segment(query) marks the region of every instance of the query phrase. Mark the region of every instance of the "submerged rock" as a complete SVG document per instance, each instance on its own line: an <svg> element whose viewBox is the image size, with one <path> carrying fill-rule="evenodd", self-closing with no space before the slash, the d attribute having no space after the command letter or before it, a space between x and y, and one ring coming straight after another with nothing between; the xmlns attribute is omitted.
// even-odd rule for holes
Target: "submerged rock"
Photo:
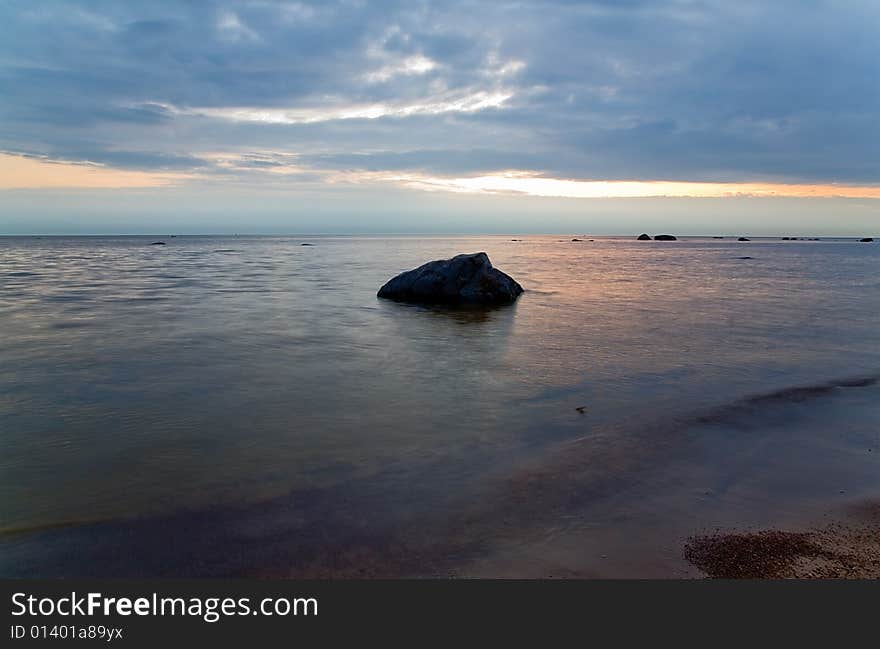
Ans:
<svg viewBox="0 0 880 649"><path fill-rule="evenodd" d="M641 233L637 238L637 240L642 241L647 241L652 240L651 236L645 233Z"/></svg>
<svg viewBox="0 0 880 649"><path fill-rule="evenodd" d="M743 237L739 237L738 240L740 242L749 242L750 240L749 238Z"/></svg>
<svg viewBox="0 0 880 649"><path fill-rule="evenodd" d="M449 259L428 262L417 268L400 274L388 281L377 293L378 297L407 302L454 304L503 304L513 302L523 291L522 287L508 275L493 267L486 253L481 252L470 254L462 254Z"/></svg>
<svg viewBox="0 0 880 649"><path fill-rule="evenodd" d="M149 245L155 245L153 246L162 245L166 245L166 243L162 241L155 241L157 242L153 242Z"/></svg>
<svg viewBox="0 0 880 649"><path fill-rule="evenodd" d="M675 235L670 235L663 234L659 235L656 235L654 238L655 241L677 241L677 237L673 236Z"/></svg>
<svg viewBox="0 0 880 649"><path fill-rule="evenodd" d="M871 237L860 238L860 242L872 242L875 240Z"/></svg>

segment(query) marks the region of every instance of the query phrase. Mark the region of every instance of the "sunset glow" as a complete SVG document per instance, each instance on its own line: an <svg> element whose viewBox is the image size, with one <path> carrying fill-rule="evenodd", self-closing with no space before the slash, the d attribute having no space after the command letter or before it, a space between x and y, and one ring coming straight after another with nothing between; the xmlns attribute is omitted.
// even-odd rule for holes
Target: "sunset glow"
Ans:
<svg viewBox="0 0 880 649"><path fill-rule="evenodd" d="M0 190L65 188L80 189L104 189L158 187L167 186L186 179L187 174L177 174L114 169L99 165L83 163L78 164L0 153Z"/></svg>
<svg viewBox="0 0 880 649"><path fill-rule="evenodd" d="M829 12L821 3L755 3L746 11L738 4L675 1L466 3L450 0L410 3L214 1L205 3L50 0L38 10L26 2L1 3L5 38L0 40L0 234L152 227L159 212L182 228L216 233L222 213L226 230L272 232L431 232L439 229L549 231L587 230L612 234L646 227L645 218L681 232L750 231L859 235L876 230L880 190L875 142L879 141L877 74L877 3Z"/></svg>
<svg viewBox="0 0 880 649"><path fill-rule="evenodd" d="M470 177L439 177L417 174L400 174L354 170L332 171L310 168L296 163L296 156L283 157L276 153L269 159L265 153L256 152L247 156L239 154L205 153L201 158L215 169L236 172L250 171L283 188L296 189L299 182L284 177L308 174L317 181L338 185L391 184L419 191L476 194L518 194L530 196L580 199L673 197L686 198L763 197L880 199L880 186L751 182L735 183L690 182L659 180L581 180L540 177L526 171L509 171ZM204 181L204 177L196 174L123 170L86 162L74 163L0 153L0 189L36 189L45 188L98 189L161 187ZM268 158L273 164L247 168L245 161L265 163Z"/></svg>
<svg viewBox="0 0 880 649"><path fill-rule="evenodd" d="M518 193L533 196L575 198L614 198L677 197L712 198L750 196L759 197L854 198L880 198L880 186L859 186L823 184L743 183L721 183L666 181L662 180L638 181L623 180L603 181L575 180L537 177L524 173L505 173L505 174L460 178L401 177L397 179L410 186L419 188L472 193Z"/></svg>

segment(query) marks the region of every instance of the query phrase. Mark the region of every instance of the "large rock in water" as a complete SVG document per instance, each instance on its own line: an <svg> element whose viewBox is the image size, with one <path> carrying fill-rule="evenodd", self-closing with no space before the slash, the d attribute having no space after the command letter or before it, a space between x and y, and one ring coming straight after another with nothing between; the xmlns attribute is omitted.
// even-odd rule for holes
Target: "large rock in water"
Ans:
<svg viewBox="0 0 880 649"><path fill-rule="evenodd" d="M677 238L673 235L659 234L661 235L656 235L654 238L655 241L677 241Z"/></svg>
<svg viewBox="0 0 880 649"><path fill-rule="evenodd" d="M472 254L462 254L446 260L431 261L417 268L400 274L388 281L377 293L378 297L407 302L480 305L491 305L511 303L523 292L522 287L508 275L494 268L485 251Z"/></svg>
<svg viewBox="0 0 880 649"><path fill-rule="evenodd" d="M642 241L647 241L652 240L651 236L645 233L641 233L637 238L637 240Z"/></svg>

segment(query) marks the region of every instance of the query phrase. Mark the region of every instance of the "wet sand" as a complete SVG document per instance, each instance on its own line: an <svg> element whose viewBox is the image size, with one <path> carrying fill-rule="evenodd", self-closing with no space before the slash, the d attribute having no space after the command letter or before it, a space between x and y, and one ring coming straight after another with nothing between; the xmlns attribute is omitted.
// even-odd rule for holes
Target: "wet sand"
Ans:
<svg viewBox="0 0 880 649"><path fill-rule="evenodd" d="M762 530L758 531L719 533L690 537L684 548L684 557L709 577L729 579L772 579L789 578L880 579L880 501L873 501L853 509L846 519L805 531Z"/></svg>

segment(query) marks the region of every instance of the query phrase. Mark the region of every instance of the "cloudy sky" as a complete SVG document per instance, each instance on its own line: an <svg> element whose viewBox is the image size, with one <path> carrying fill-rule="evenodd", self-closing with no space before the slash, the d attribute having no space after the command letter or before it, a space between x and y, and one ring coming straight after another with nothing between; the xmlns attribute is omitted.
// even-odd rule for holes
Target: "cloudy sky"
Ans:
<svg viewBox="0 0 880 649"><path fill-rule="evenodd" d="M267 0L142 2L0 0L0 232L552 232L626 233L657 228L689 233L818 234L877 234L880 205L880 5L877 1L630 0L455 2L271 2Z"/></svg>

